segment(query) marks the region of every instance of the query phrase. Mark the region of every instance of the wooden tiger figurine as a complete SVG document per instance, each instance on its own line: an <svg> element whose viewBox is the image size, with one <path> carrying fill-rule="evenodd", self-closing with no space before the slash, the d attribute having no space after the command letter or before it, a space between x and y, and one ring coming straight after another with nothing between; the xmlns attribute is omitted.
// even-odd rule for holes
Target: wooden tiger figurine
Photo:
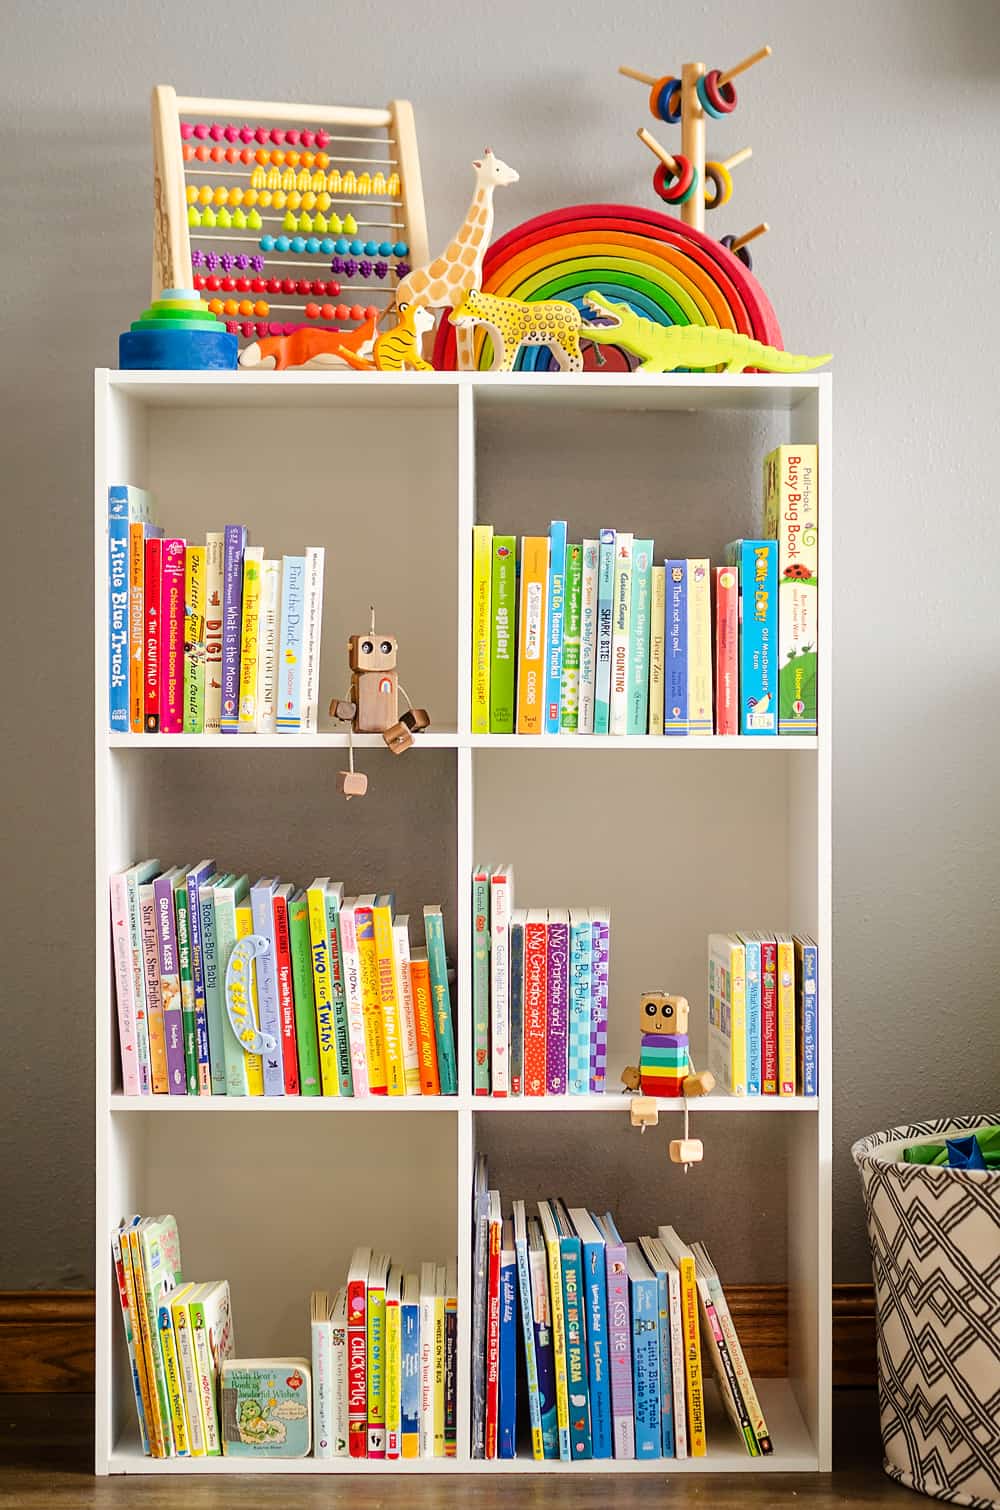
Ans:
<svg viewBox="0 0 1000 1510"><path fill-rule="evenodd" d="M583 358L580 346L581 316L575 306L565 301L553 300L527 302L471 289L466 292L460 305L450 313L450 322L460 328L477 324L483 325L493 340L493 371L513 371L520 345L546 345L563 371L582 371Z"/></svg>
<svg viewBox="0 0 1000 1510"><path fill-rule="evenodd" d="M358 370L399 371L405 370L432 371L434 367L422 357L421 346L423 337L434 325L434 314L423 306L409 304L398 308L398 319L395 326L375 338L371 361L360 358L342 345L337 352L349 366Z"/></svg>

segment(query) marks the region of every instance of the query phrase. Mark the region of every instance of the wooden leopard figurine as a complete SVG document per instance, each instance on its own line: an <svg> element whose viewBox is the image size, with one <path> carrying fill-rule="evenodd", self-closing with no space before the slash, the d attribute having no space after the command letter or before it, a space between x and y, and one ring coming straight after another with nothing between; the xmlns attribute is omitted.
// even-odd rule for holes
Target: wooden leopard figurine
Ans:
<svg viewBox="0 0 1000 1510"><path fill-rule="evenodd" d="M449 315L450 322L460 328L480 324L486 328L493 340L493 371L512 371L521 344L547 346L563 371L583 371L583 357L579 342L582 320L579 311L571 303L555 300L527 302L470 289L466 291L462 301Z"/></svg>

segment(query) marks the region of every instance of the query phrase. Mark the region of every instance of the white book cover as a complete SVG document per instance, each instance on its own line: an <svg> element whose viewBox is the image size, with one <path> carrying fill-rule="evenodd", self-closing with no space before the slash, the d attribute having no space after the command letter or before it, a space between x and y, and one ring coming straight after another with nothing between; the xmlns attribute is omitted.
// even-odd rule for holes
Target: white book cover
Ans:
<svg viewBox="0 0 1000 1510"><path fill-rule="evenodd" d="M410 964L409 914L402 914L395 917L392 927L396 988L402 1035L405 1086L407 1095L421 1095L419 1052L415 1006L413 997Z"/></svg>
<svg viewBox="0 0 1000 1510"><path fill-rule="evenodd" d="M277 672L281 561L265 559L262 566L259 629L257 706L256 728L258 733L271 734L276 730Z"/></svg>
<svg viewBox="0 0 1000 1510"><path fill-rule="evenodd" d="M333 1457L332 1337L331 1314L331 1299L327 1291L314 1291L311 1296L311 1320L314 1457L326 1459Z"/></svg>
<svg viewBox="0 0 1000 1510"><path fill-rule="evenodd" d="M420 1269L419 1318L420 1350L419 1355L420 1374L419 1415L419 1457L431 1459L434 1455L434 1370L436 1267L433 1262L423 1262Z"/></svg>
<svg viewBox="0 0 1000 1510"><path fill-rule="evenodd" d="M594 733L594 706L596 679L598 576L599 572L599 544L597 540L584 539L582 553L581 622L579 689L579 702L577 732L581 734Z"/></svg>
<svg viewBox="0 0 1000 1510"><path fill-rule="evenodd" d="M364 1030L364 1012L361 986L359 954L357 948L355 910L357 898L344 898L339 913L340 938L354 1097L367 1096L369 1087Z"/></svg>
<svg viewBox="0 0 1000 1510"><path fill-rule="evenodd" d="M633 535L627 532L619 532L616 537L613 579L612 653L609 731L611 735L625 735L627 731L628 711L628 683L631 607L631 587Z"/></svg>
<svg viewBox="0 0 1000 1510"><path fill-rule="evenodd" d="M347 1355L347 1287L341 1287L336 1293L330 1315L331 1329L331 1432L330 1436L333 1457L348 1457L348 1378Z"/></svg>
<svg viewBox="0 0 1000 1510"><path fill-rule="evenodd" d="M307 547L305 552L306 570L305 603L305 634L304 638L301 699L301 728L303 733L316 733L318 724L319 681L325 557L325 547Z"/></svg>
<svg viewBox="0 0 1000 1510"><path fill-rule="evenodd" d="M510 1092L510 958L509 937L510 919L513 908L513 872L511 866L501 866L492 872L490 878L490 989L491 1039L490 1050L492 1095L505 1098Z"/></svg>
<svg viewBox="0 0 1000 1510"><path fill-rule="evenodd" d="M221 714L224 538L223 532L211 532L206 535L205 616L205 675L204 728L205 734L219 734Z"/></svg>

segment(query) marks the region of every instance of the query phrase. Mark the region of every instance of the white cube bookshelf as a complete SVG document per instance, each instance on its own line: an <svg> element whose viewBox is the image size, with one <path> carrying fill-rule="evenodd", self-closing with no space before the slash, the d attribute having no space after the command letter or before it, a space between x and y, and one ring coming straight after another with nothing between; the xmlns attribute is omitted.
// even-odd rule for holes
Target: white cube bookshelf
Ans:
<svg viewBox="0 0 1000 1510"><path fill-rule="evenodd" d="M426 375L97 373L95 494L97 1207L96 1466L97 1473L736 1472L827 1470L830 1466L831 1044L831 383L828 376L445 374ZM820 442L820 735L797 738L516 737L470 734L471 527L478 519L519 535L565 516L576 539L608 523L656 538L658 553L712 556L731 538L759 530L762 456L780 441ZM402 911L440 900L459 981L455 1005L460 1081L458 1097L373 1102L331 1099L125 1098L121 1093L107 906L109 873L147 854L192 863L208 852L240 869L298 880L332 873L360 891L395 887ZM710 1414L706 1459L633 1463L472 1462L469 1455L471 1197L476 1148L484 1148L505 1201L554 1194L615 1209L627 1236L659 1219L708 1244L724 1280L788 1283L789 1377L760 1381L775 1450L773 1458L752 1461L719 1409ZM152 1460L141 1455L110 1256L110 1232L125 1213L176 1213L188 1273L230 1278L240 1355L309 1354L308 1292L337 1285L358 1242L388 1249L407 1266L459 1254L458 1457L427 1462ZM319 735L228 738L107 733L106 488L117 481L152 489L162 522L194 539L237 519L274 555L314 543L327 548ZM644 1138L630 1128L618 1074L635 1049L638 992L662 986L690 996L695 1060L705 1061L705 935L743 925L811 932L821 946L820 1097L736 1099L716 1094L691 1106L706 1161L686 1177L666 1160L666 1140L680 1128L677 1105L664 1104L660 1128ZM469 879L474 862L514 863L518 905L608 903L613 911L607 1096L500 1099L472 1097ZM334 789L347 739L323 715L330 698L347 691L346 637L367 623L368 603L400 641L400 680L434 721L403 760L389 755L378 736L357 739L370 794L346 805Z"/></svg>

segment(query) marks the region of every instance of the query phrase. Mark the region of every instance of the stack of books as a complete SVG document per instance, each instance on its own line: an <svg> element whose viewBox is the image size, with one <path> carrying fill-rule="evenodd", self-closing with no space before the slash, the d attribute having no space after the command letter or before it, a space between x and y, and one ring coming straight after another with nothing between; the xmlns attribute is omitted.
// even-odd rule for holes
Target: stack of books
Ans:
<svg viewBox="0 0 1000 1510"><path fill-rule="evenodd" d="M196 543L170 535L154 521L151 494L125 484L108 488L109 724L112 733L233 734L317 732L325 549L309 546L303 554L265 560L263 547L249 544L247 527L234 523Z"/></svg>
<svg viewBox="0 0 1000 1510"><path fill-rule="evenodd" d="M806 935L750 932L708 936L708 1065L721 1089L735 1095L818 1095L819 950L815 942Z"/></svg>
<svg viewBox="0 0 1000 1510"><path fill-rule="evenodd" d="M419 1272L406 1273L386 1255L363 1246L354 1251L345 1285L334 1294L314 1292L311 1301L314 1431L314 1455L319 1458L346 1457L379 1460L455 1457L456 1449L457 1317L457 1264L422 1263Z"/></svg>
<svg viewBox="0 0 1000 1510"><path fill-rule="evenodd" d="M170 1215L157 1218L128 1217L112 1237L112 1251L136 1406L140 1442L144 1453L155 1458L220 1456L222 1452L218 1383L223 1363L234 1355L234 1341L228 1282L185 1283L182 1274L180 1243L176 1219Z"/></svg>
<svg viewBox="0 0 1000 1510"><path fill-rule="evenodd" d="M515 909L513 867L475 867L472 879L473 937L473 1086L475 1095L505 1096L603 1093L606 1081L610 912L605 907Z"/></svg>
<svg viewBox="0 0 1000 1510"><path fill-rule="evenodd" d="M566 521L552 521L546 535L517 539L483 523L473 529L473 585L471 727L473 734L665 735L669 736L813 734L817 733L817 624L818 562L816 446L780 446L765 459L760 538L740 539L727 546L723 562L657 555L655 540L617 529L600 529L598 538L570 541Z"/></svg>
<svg viewBox="0 0 1000 1510"><path fill-rule="evenodd" d="M538 1202L538 1217L528 1217L524 1201L514 1200L510 1217L504 1218L500 1191L489 1188L485 1158L480 1157L476 1171L472 1335L472 1445L474 1458L515 1458L521 1423L528 1424L533 1459L567 1461L702 1458L707 1451L701 1339L713 1365L722 1401L750 1457L770 1455L772 1442L719 1277L703 1244L685 1245L670 1225L630 1243L622 1240L611 1212L600 1217L583 1207L569 1208L559 1199Z"/></svg>
<svg viewBox="0 0 1000 1510"><path fill-rule="evenodd" d="M334 1096L456 1095L458 1087L450 987L441 907L429 904L423 908L423 945L411 948L409 915L396 913L393 892L346 897L344 885L320 876L304 889L270 876L254 883L207 860L170 868L151 858L111 877L111 925L123 1088L125 1095ZM253 963L248 999L257 1031L274 1039L276 1049L262 1054L245 1052L227 1008L227 970L237 941L252 935L265 940Z"/></svg>

